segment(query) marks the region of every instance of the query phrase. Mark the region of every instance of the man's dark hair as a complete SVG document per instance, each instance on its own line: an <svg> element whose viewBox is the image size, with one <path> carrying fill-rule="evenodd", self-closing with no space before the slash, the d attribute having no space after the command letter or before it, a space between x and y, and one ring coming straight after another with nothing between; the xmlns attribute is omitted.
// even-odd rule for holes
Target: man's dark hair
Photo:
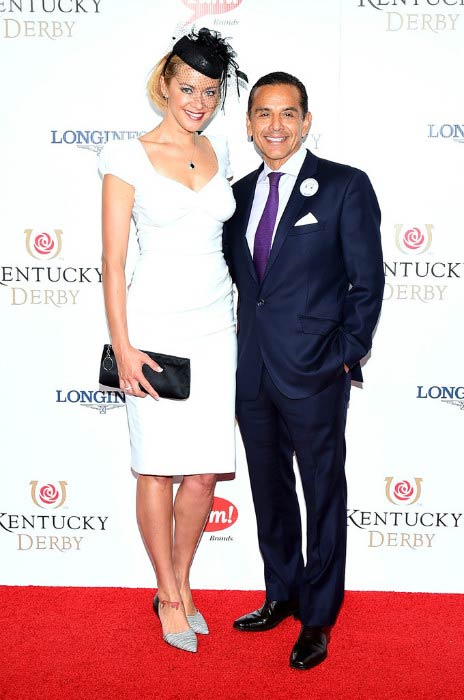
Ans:
<svg viewBox="0 0 464 700"><path fill-rule="evenodd" d="M303 114L306 115L308 111L308 97L306 89L303 83L299 79L292 75L285 72L278 72L273 72L261 77L253 86L249 94L248 103L248 113L250 116L255 92L260 87L270 85L293 85L300 91L300 104Z"/></svg>

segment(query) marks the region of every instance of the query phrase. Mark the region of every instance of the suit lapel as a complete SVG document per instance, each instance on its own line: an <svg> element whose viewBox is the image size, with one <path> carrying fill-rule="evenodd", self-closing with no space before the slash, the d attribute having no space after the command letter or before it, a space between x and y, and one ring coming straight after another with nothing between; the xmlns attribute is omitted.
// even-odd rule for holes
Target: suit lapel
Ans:
<svg viewBox="0 0 464 700"><path fill-rule="evenodd" d="M307 199L300 191L300 186L304 179L311 177L317 172L317 158L308 150L306 156L297 178L288 202L279 222L271 249L264 275L263 282L266 278L279 253L285 239L288 231L298 219L298 215L301 209L306 204Z"/></svg>
<svg viewBox="0 0 464 700"><path fill-rule="evenodd" d="M242 211L240 218L237 222L237 226L241 240L240 245L250 273L258 284L258 278L246 236L247 229L251 212L257 181L259 176L263 169L264 165L262 164L255 172L251 174L244 196L237 200L237 208Z"/></svg>

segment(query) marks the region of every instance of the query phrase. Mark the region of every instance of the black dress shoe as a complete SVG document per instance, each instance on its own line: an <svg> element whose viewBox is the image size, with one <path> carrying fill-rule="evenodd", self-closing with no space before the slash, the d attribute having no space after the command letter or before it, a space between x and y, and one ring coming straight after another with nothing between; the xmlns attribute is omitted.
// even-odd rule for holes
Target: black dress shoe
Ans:
<svg viewBox="0 0 464 700"><path fill-rule="evenodd" d="M295 669L306 670L311 668L317 665L326 659L327 655L327 637L323 627L307 626L303 625L298 639L292 650L290 658L290 666Z"/></svg>
<svg viewBox="0 0 464 700"><path fill-rule="evenodd" d="M275 627L286 618L293 615L297 618L298 612L298 603L296 600L284 601L270 601L266 599L261 608L255 611L241 617L234 621L233 626L236 629L242 631L264 631L269 630Z"/></svg>

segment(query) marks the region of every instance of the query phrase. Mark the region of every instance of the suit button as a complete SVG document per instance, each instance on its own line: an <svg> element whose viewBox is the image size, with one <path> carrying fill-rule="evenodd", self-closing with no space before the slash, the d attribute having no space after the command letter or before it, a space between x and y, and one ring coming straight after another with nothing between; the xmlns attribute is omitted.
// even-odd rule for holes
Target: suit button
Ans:
<svg viewBox="0 0 464 700"><path fill-rule="evenodd" d="M257 307L262 307L265 303L266 302L262 299L259 299L257 303Z"/></svg>

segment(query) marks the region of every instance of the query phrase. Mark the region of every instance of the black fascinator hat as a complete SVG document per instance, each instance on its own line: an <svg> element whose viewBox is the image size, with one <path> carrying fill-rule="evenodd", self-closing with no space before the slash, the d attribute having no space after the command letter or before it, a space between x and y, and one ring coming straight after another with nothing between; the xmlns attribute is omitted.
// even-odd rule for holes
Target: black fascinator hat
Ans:
<svg viewBox="0 0 464 700"><path fill-rule="evenodd" d="M220 79L222 95L222 102L224 103L227 84L230 79L234 79L239 94L239 87L247 86L248 81L247 76L241 72L235 59L236 53L219 32L206 28L202 28L197 31L192 30L190 34L182 36L174 45L166 61L163 71L163 76L172 57L176 55L189 66L200 73L212 79Z"/></svg>

